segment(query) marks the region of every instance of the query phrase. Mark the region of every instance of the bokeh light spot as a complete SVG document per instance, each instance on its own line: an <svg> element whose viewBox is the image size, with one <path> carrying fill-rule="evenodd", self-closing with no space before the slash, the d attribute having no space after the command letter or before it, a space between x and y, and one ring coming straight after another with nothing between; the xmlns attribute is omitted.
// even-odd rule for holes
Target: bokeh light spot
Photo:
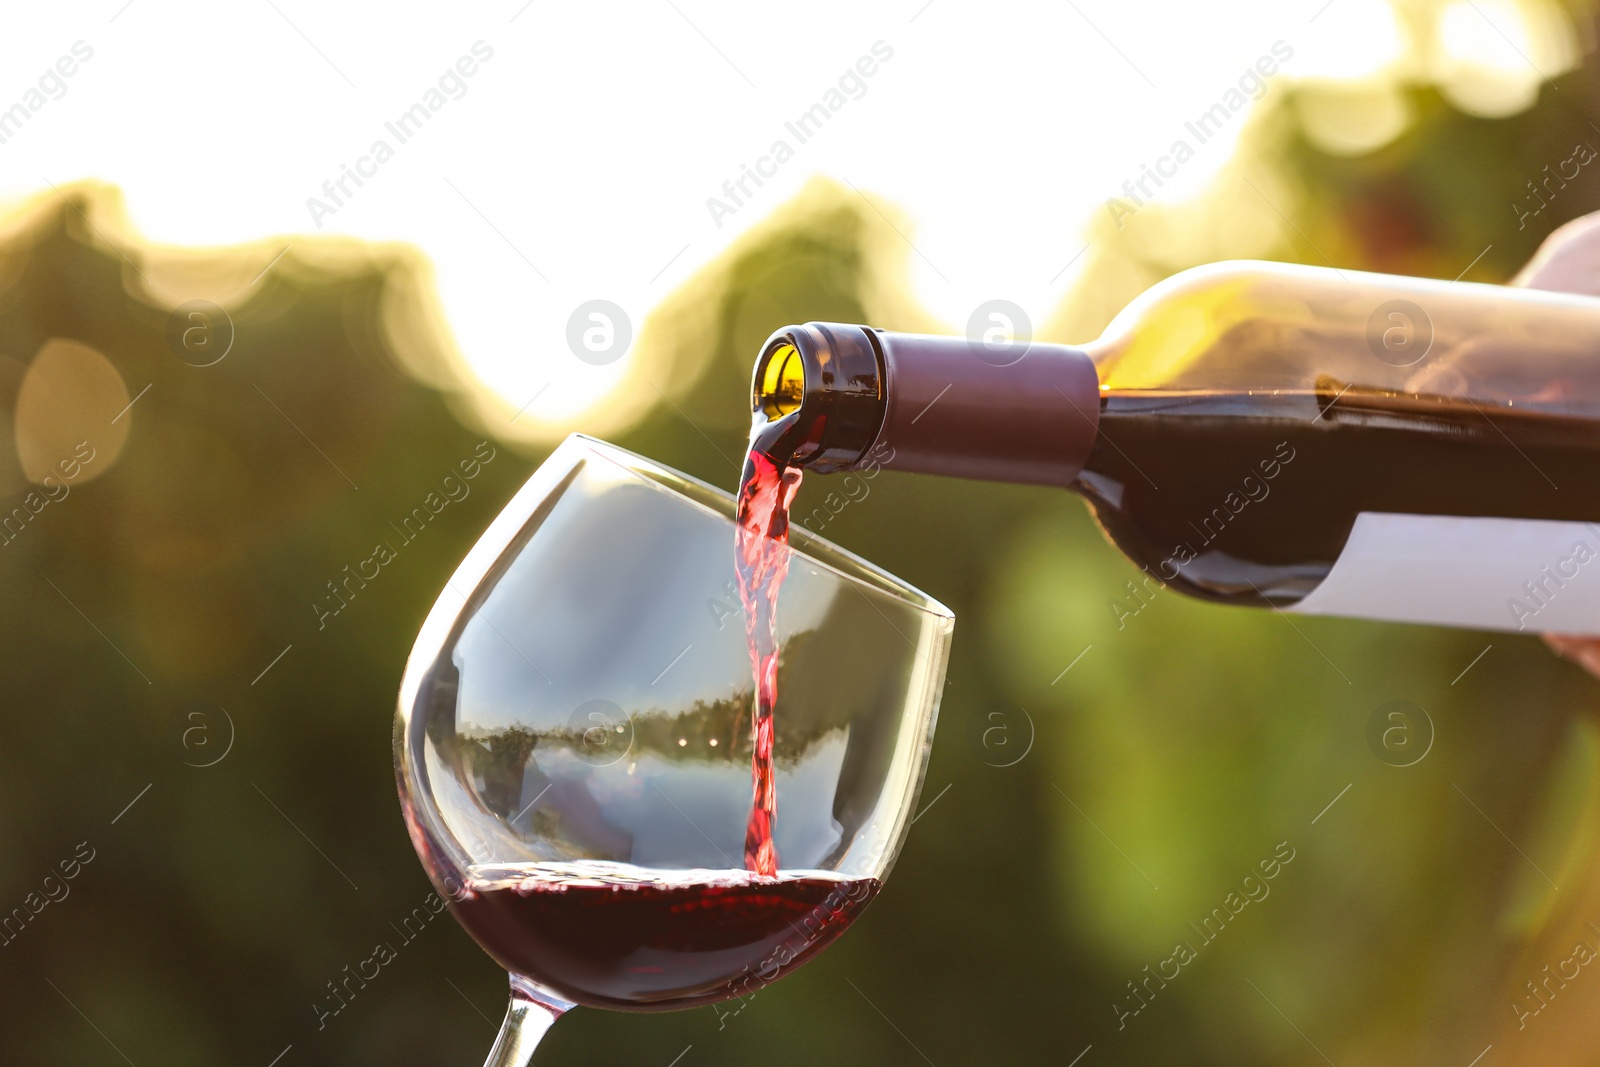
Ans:
<svg viewBox="0 0 1600 1067"><path fill-rule="evenodd" d="M130 396L121 375L106 356L78 341L54 338L42 346L25 373L17 395L14 424L17 454L24 476L33 484L43 484L46 477L81 483L103 475L112 467L125 444L134 415Z"/></svg>

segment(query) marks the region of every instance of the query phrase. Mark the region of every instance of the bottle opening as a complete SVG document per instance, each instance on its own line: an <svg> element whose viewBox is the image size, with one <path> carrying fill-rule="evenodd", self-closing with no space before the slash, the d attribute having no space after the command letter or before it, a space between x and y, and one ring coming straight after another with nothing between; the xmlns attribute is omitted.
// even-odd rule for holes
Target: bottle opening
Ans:
<svg viewBox="0 0 1600 1067"><path fill-rule="evenodd" d="M850 469L875 441L886 411L882 366L875 331L865 326L816 322L786 327L769 336L753 366L751 393L753 420L752 445L776 463L819 471Z"/></svg>
<svg viewBox="0 0 1600 1067"><path fill-rule="evenodd" d="M799 352L791 342L783 340L769 348L757 376L758 386L756 401L759 408L768 419L778 419L799 409L805 394L805 370Z"/></svg>

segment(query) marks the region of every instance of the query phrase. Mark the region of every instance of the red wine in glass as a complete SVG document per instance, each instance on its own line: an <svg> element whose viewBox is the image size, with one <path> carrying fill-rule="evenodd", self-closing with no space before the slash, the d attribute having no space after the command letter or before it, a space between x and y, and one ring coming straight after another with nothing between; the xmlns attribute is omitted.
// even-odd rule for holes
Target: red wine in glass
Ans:
<svg viewBox="0 0 1600 1067"><path fill-rule="evenodd" d="M589 862L473 868L465 890L451 902L458 920L501 965L575 1002L628 1010L671 1010L747 995L799 965L837 938L876 894L881 885L875 878L852 878L821 871L785 871L770 877L738 870L654 871L619 863Z"/></svg>

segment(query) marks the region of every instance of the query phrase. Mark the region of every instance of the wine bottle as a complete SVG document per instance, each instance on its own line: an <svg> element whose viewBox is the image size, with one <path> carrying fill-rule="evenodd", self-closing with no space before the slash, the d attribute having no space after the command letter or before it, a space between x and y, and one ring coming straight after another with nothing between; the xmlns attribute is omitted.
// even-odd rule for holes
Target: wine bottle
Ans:
<svg viewBox="0 0 1600 1067"><path fill-rule="evenodd" d="M1454 283L1276 263L1229 262L1183 271L1142 294L1089 346L892 333L864 326L814 323L780 329L764 345L753 374L754 441L780 465L828 473L862 466L1070 488L1085 497L1107 537L1153 579L1196 597L1235 605L1497 630L1600 635L1600 298L1461 282Z"/></svg>

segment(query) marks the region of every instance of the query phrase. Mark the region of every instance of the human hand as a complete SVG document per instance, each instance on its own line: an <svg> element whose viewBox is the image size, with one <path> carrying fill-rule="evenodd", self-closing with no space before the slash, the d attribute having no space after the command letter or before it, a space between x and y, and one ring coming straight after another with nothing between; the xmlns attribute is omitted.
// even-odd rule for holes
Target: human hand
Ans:
<svg viewBox="0 0 1600 1067"><path fill-rule="evenodd" d="M1564 225L1547 237L1530 261L1511 284L1600 297L1600 211L1576 219ZM1551 648L1600 678L1600 639L1562 634L1545 634L1544 639Z"/></svg>

